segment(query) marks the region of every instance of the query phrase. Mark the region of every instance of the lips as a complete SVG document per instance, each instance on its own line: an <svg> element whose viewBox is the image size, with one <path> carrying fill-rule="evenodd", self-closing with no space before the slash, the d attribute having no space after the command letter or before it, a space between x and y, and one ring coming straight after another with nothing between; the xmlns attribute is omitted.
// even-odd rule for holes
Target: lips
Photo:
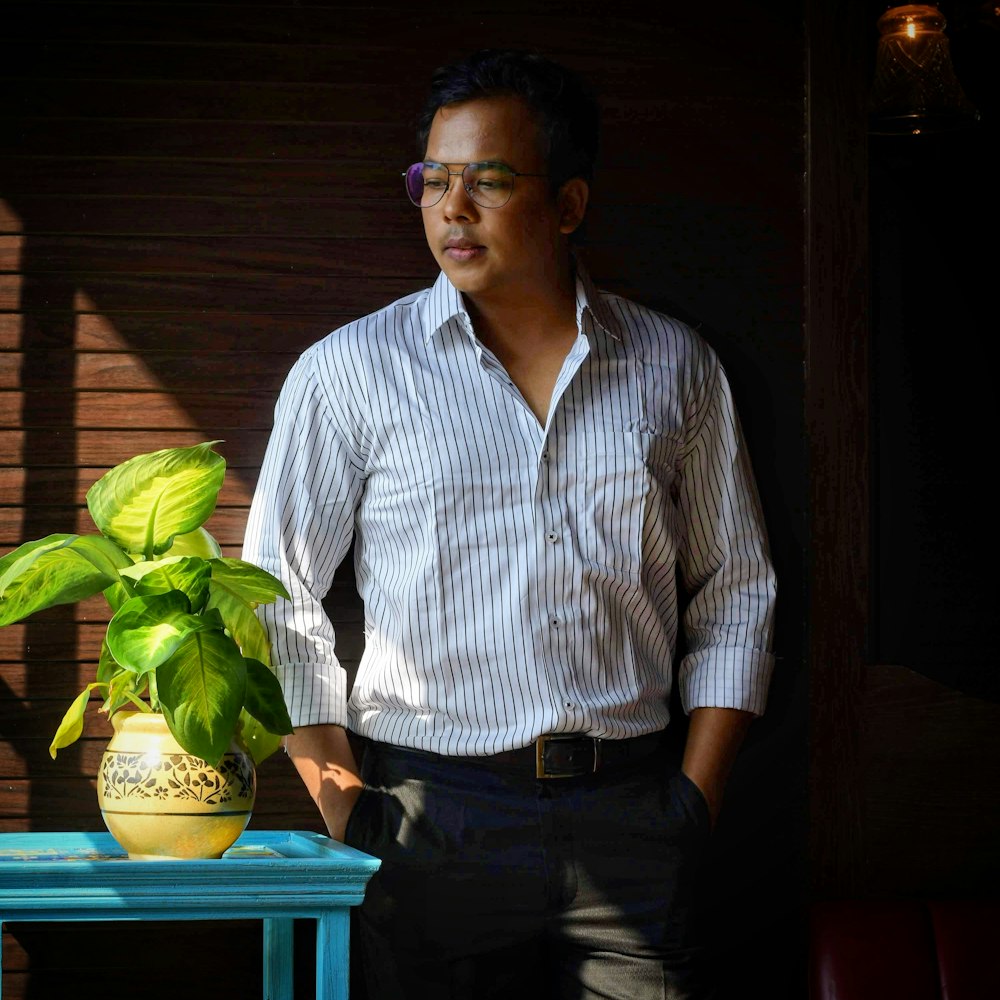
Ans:
<svg viewBox="0 0 1000 1000"><path fill-rule="evenodd" d="M453 238L446 241L444 245L444 254L455 262L467 262L475 259L487 252L485 247L465 238Z"/></svg>

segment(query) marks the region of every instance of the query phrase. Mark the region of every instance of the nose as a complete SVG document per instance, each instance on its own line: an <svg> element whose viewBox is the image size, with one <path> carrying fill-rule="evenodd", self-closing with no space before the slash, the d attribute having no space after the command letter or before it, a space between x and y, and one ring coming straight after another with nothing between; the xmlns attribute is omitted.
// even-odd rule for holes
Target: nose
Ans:
<svg viewBox="0 0 1000 1000"><path fill-rule="evenodd" d="M473 220L478 217L478 208L466 189L463 174L454 172L449 179L449 185L441 204L446 220Z"/></svg>

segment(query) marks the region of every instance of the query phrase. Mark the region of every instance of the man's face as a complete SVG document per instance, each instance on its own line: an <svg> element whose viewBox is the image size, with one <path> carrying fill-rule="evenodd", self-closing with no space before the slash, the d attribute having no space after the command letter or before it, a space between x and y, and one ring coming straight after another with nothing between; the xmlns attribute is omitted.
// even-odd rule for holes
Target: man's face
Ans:
<svg viewBox="0 0 1000 1000"><path fill-rule="evenodd" d="M428 244L437 261L456 288L466 294L474 304L550 294L565 264L566 246L562 234L571 232L581 220L568 222L563 196L553 198L547 177L516 177L509 203L497 209L478 206L465 191L461 177L455 176L439 204L421 210ZM495 96L442 107L434 116L424 159L448 165L450 170L460 171L467 162L500 161L519 173L547 174L538 124L527 106L518 97Z"/></svg>

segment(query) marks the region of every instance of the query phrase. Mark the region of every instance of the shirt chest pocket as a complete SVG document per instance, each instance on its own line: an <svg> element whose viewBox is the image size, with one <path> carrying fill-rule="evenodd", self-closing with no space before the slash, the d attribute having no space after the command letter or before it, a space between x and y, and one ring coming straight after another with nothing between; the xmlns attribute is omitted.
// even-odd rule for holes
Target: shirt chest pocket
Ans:
<svg viewBox="0 0 1000 1000"><path fill-rule="evenodd" d="M638 420L625 426L601 426L599 431L580 440L577 445L573 489L567 498L571 506L570 516L575 518L581 558L587 572L613 580L637 581L657 539L672 528L672 494L676 477L677 437Z"/></svg>

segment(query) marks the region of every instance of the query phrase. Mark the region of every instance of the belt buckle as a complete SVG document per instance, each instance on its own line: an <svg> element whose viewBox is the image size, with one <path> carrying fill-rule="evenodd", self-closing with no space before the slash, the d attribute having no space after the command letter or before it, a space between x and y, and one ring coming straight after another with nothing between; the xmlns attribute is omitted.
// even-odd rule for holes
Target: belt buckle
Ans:
<svg viewBox="0 0 1000 1000"><path fill-rule="evenodd" d="M596 772L600 765L600 739L575 734L544 734L535 740L536 754L536 778L549 780L575 777ZM592 748L592 758L586 766L580 764L562 769L551 768L546 759L546 750L551 744L566 743L581 743L587 741Z"/></svg>

